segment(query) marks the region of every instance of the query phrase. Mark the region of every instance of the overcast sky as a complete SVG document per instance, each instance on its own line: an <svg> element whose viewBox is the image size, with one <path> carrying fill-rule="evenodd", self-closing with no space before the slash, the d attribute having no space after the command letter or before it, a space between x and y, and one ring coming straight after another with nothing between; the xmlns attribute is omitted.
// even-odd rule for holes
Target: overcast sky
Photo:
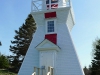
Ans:
<svg viewBox="0 0 100 75"><path fill-rule="evenodd" d="M82 67L87 66L91 63L91 56L92 48L92 44L96 37L100 37L100 0L72 0L74 10L75 18L75 26L73 28L71 33L74 44L76 48L77 53L79 57ZM14 39L12 38L16 35L15 34L14 30L18 30L18 29L24 22L28 15L31 11L31 0L0 0L0 41L2 42L2 46L0 48L0 52L3 54L9 55L10 54L9 50L9 46L11 45L10 41Z"/></svg>

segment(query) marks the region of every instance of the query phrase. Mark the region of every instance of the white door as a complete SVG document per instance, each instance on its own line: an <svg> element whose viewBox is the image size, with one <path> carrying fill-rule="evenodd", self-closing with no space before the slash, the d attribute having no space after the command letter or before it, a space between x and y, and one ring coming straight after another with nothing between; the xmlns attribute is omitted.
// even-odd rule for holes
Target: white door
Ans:
<svg viewBox="0 0 100 75"><path fill-rule="evenodd" d="M52 51L41 51L40 54L40 67L45 66L45 69L43 71L43 75L46 75L48 71L48 68L49 66L54 67L54 52Z"/></svg>

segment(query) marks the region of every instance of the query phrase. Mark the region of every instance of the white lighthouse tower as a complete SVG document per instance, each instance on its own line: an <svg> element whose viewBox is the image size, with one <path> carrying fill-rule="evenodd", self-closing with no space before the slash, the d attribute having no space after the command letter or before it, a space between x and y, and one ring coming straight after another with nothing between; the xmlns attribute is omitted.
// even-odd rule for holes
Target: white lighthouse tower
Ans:
<svg viewBox="0 0 100 75"><path fill-rule="evenodd" d="M71 38L70 32L75 23L74 20L74 16L71 2L69 1L71 0L33 0L32 3L31 13L35 20L37 27L37 29L35 33L32 41L26 55L21 67L19 71L18 75L84 75L84 74L81 68L76 51Z"/></svg>

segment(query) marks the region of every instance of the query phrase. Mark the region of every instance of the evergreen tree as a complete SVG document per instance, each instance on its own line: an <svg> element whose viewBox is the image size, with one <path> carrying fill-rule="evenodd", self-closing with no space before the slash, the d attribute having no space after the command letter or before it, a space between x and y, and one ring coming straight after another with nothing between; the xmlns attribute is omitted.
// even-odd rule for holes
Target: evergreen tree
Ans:
<svg viewBox="0 0 100 75"><path fill-rule="evenodd" d="M0 40L0 42L0 47L2 44Z"/></svg>
<svg viewBox="0 0 100 75"><path fill-rule="evenodd" d="M36 28L36 24L31 14L30 13L25 21L25 23L23 23L23 25L18 29L20 30L15 30L16 35L15 35L14 39L16 40L10 42L14 45L11 46L10 44L10 51L14 54L9 57L11 62L12 66L15 66L13 67L19 69L22 62L24 58L24 56L25 56L29 46L32 40L33 36L33 35L35 32Z"/></svg>
<svg viewBox="0 0 100 75"><path fill-rule="evenodd" d="M93 59L91 63L91 75L100 75L100 39L97 39L93 44Z"/></svg>
<svg viewBox="0 0 100 75"><path fill-rule="evenodd" d="M7 69L9 67L9 63L8 58L0 53L0 69Z"/></svg>
<svg viewBox="0 0 100 75"><path fill-rule="evenodd" d="M85 75L91 75L91 71L90 68L87 68L86 65L83 69Z"/></svg>

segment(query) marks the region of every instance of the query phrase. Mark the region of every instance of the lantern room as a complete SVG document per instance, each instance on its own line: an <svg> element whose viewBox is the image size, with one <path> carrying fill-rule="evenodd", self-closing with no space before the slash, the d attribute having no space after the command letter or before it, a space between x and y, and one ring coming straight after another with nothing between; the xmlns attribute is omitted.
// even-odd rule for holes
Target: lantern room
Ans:
<svg viewBox="0 0 100 75"><path fill-rule="evenodd" d="M32 0L32 4L31 9L33 11L38 11L47 10L59 8L70 6L70 0Z"/></svg>

